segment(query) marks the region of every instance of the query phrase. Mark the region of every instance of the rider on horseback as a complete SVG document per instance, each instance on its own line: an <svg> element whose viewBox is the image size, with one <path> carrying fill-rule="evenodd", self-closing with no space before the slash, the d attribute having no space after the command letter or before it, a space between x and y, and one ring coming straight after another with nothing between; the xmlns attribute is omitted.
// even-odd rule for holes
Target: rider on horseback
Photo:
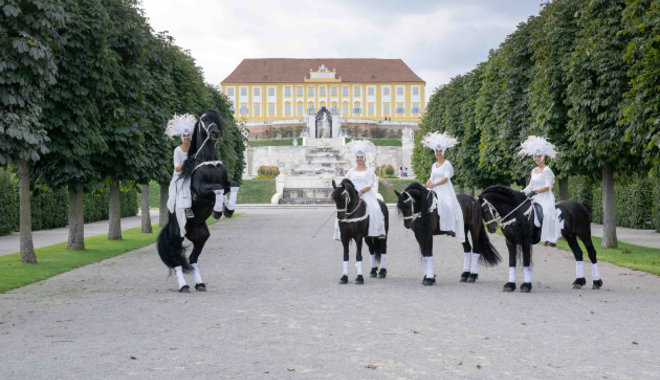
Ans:
<svg viewBox="0 0 660 380"><path fill-rule="evenodd" d="M179 230L182 238L185 234L185 227L187 218L195 217L191 209L192 201L190 186L190 179L185 179L181 178L181 173L184 161L188 158L188 150L190 146L190 137L196 124L196 118L188 113L183 115L176 115L169 122L165 132L168 136L173 137L177 135L182 138L182 144L175 149L173 154L174 170L171 182L169 188L167 206L169 212L175 214L179 225Z"/></svg>

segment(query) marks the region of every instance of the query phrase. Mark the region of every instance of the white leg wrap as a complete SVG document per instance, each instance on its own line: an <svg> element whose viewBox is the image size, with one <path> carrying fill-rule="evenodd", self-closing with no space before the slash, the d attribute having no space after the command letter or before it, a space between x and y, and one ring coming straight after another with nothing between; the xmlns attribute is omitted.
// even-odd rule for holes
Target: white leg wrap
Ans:
<svg viewBox="0 0 660 380"><path fill-rule="evenodd" d="M228 209L233 211L235 208L236 203L237 199L237 195L240 188L238 187L231 187L229 198L227 205Z"/></svg>
<svg viewBox="0 0 660 380"><path fill-rule="evenodd" d="M362 275L362 261L359 261L355 263L356 271L357 271L357 275Z"/></svg>
<svg viewBox="0 0 660 380"><path fill-rule="evenodd" d="M480 256L480 254L476 253L472 253L470 271L470 273L474 274L478 274L478 263Z"/></svg>
<svg viewBox="0 0 660 380"><path fill-rule="evenodd" d="M595 281L600 280L600 277L597 263L593 263L592 266L592 272L593 280Z"/></svg>
<svg viewBox="0 0 660 380"><path fill-rule="evenodd" d="M576 278L584 278L584 262L582 261L576 261Z"/></svg>
<svg viewBox="0 0 660 380"><path fill-rule="evenodd" d="M213 210L217 212L223 212L224 196L223 190L215 190L216 197L215 204Z"/></svg>
<svg viewBox="0 0 660 380"><path fill-rule="evenodd" d="M509 282L515 283L516 281L516 267L509 267Z"/></svg>
<svg viewBox="0 0 660 380"><path fill-rule="evenodd" d="M178 266L174 268L178 283L178 285L179 289L187 284L184 278L182 271L182 266Z"/></svg>
<svg viewBox="0 0 660 380"><path fill-rule="evenodd" d="M199 264L196 263L192 264L193 270L193 276L195 284L198 284L203 283L198 267L198 265Z"/></svg>
<svg viewBox="0 0 660 380"><path fill-rule="evenodd" d="M472 253L470 252L464 252L464 261L463 272L469 272L470 270L471 257Z"/></svg>
<svg viewBox="0 0 660 380"><path fill-rule="evenodd" d="M531 283L531 267L528 266L523 268L524 280L525 283Z"/></svg>
<svg viewBox="0 0 660 380"><path fill-rule="evenodd" d="M387 255L383 253L381 256L380 265L381 269L385 269L386 267L386 259Z"/></svg>
<svg viewBox="0 0 660 380"><path fill-rule="evenodd" d="M348 275L348 269L349 263L348 261L344 261L343 264L343 275Z"/></svg>
<svg viewBox="0 0 660 380"><path fill-rule="evenodd" d="M426 262L425 269L426 277L430 279L434 279L433 257L431 256L425 258L425 264Z"/></svg>
<svg viewBox="0 0 660 380"><path fill-rule="evenodd" d="M371 268L376 268L377 266L376 259L375 255L370 255L371 263Z"/></svg>

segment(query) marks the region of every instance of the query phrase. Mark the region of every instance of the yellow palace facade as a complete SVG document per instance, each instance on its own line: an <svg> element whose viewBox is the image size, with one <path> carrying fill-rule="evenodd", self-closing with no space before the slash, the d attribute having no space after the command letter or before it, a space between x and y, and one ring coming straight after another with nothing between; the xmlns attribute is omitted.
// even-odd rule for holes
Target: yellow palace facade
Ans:
<svg viewBox="0 0 660 380"><path fill-rule="evenodd" d="M424 111L425 83L401 59L245 59L221 84L222 92L232 101L235 118L248 124L299 123L304 117L315 114L324 107L332 114L339 115L344 122L379 121L398 122L402 124L417 123Z"/></svg>

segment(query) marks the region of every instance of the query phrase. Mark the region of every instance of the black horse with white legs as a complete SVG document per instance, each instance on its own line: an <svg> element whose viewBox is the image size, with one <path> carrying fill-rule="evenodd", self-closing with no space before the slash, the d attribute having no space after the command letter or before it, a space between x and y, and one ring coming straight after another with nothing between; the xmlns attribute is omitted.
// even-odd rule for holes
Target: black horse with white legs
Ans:
<svg viewBox="0 0 660 380"><path fill-rule="evenodd" d="M228 181L226 168L218 158L215 144L222 136L222 125L218 113L214 110L205 110L194 127L187 159L183 164L181 180L190 180L193 217L187 219L184 236L193 243L193 249L188 260L183 245L183 238L174 213L170 213L168 222L163 228L157 239L157 249L160 257L164 264L176 273L179 292L189 292L189 287L186 283L182 272L192 271L195 283L195 288L199 291L206 291L206 286L202 280L197 263L202 250L207 240L211 236L205 221L212 215L217 220L224 214L227 218L233 215L238 189L237 185ZM228 197L224 196L229 193Z"/></svg>
<svg viewBox="0 0 660 380"><path fill-rule="evenodd" d="M524 269L524 281L521 287L521 292L528 292L532 289L531 280L531 246L539 242L540 238L541 227L537 227L534 222L534 213L542 223L543 217L541 206L534 207L532 199L523 193L516 191L504 186L493 186L484 190L479 196L485 221L489 232L494 233L499 225L503 232L509 252L509 280L504 286L504 291L509 292L516 289L515 276L516 257L521 251ZM562 212L563 226L560 233L566 239L573 252L576 262L576 279L573 283L573 288L580 288L586 284L583 271L583 254L577 242L578 236L586 247L592 264L593 288L598 290L602 285L597 264L596 251L591 241L590 215L587 209L583 204L572 201L560 201L555 206Z"/></svg>
<svg viewBox="0 0 660 380"><path fill-rule="evenodd" d="M376 267L372 264L371 277L376 277L376 272L379 278L386 278L387 270L383 267L377 272L377 267L384 259L387 252L387 233L389 229L389 214L386 206L382 201L378 200L384 218L386 237L382 238L367 236L369 229L369 217L366 203L360 198L352 182L348 179L343 179L339 185L332 181L333 189L332 198L336 206L340 237L343 247L343 259L344 271L339 283L344 284L348 283L347 269L349 258L349 249L350 241L354 240L356 244L356 261L359 265L355 284L364 284L364 279L361 273L362 253L362 240L364 239L373 258L372 263L375 263Z"/></svg>
<svg viewBox="0 0 660 380"><path fill-rule="evenodd" d="M437 207L436 194L419 183L411 183L400 193L395 190L397 197L397 209L403 217L405 228L413 230L420 249L424 266L424 277L422 282L424 286L434 285L435 281L434 276L426 275L433 271L428 268L433 265L433 236L443 233L438 230L439 218ZM462 194L457 196L462 211L465 234L465 239L463 243L465 262L469 263L461 275L461 282L475 282L478 277L478 272L477 268L478 262L488 265L495 265L501 261L501 257L490 242L483 226L481 212L474 198ZM469 244L468 233L472 236L472 245Z"/></svg>

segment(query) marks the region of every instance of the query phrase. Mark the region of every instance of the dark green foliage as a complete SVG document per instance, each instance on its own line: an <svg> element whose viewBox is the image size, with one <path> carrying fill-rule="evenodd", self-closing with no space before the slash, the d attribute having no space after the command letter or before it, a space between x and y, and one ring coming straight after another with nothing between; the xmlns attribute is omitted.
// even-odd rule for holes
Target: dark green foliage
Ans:
<svg viewBox="0 0 660 380"><path fill-rule="evenodd" d="M593 185L583 179L579 177L569 177L569 191L568 199L576 201L584 204L591 213L594 204L592 192L593 192ZM558 194L558 190L555 189L555 194ZM555 183L556 188L557 183Z"/></svg>
<svg viewBox="0 0 660 380"><path fill-rule="evenodd" d="M48 190L40 189L33 191L31 200L32 222L32 230L52 229L53 228L66 226L68 222L68 193L64 187L59 189L50 189Z"/></svg>
<svg viewBox="0 0 660 380"><path fill-rule="evenodd" d="M13 174L6 170L0 168L0 235L6 235L18 229L19 223L18 217L19 215L18 183Z"/></svg>
<svg viewBox="0 0 660 380"><path fill-rule="evenodd" d="M4 0L0 9L0 105L0 165L21 160L36 161L47 151L44 145L48 139L40 119L44 90L56 82L57 69L54 52L63 41L59 33L68 19L60 0Z"/></svg>
<svg viewBox="0 0 660 380"><path fill-rule="evenodd" d="M651 167L651 173L660 178L660 39L660 1L654 0L628 0L622 18L625 34L630 40L623 58L629 66L627 74L630 79L630 89L624 95L624 100L620 107L623 113L623 124L626 128L625 139L631 142L635 154L644 159L645 163Z"/></svg>
<svg viewBox="0 0 660 380"><path fill-rule="evenodd" d="M264 139L262 140L248 140L248 147L271 146L293 146L293 139ZM301 145L302 143L302 138L298 138L298 144Z"/></svg>
<svg viewBox="0 0 660 380"><path fill-rule="evenodd" d="M368 138L370 139L365 139L370 141L376 146L402 146L402 143L400 139L395 139L375 138ZM355 139L351 138L345 138L346 143L347 143L351 141Z"/></svg>
<svg viewBox="0 0 660 380"><path fill-rule="evenodd" d="M652 184L652 199L654 203L653 208L651 212L651 219L652 227L658 232L660 232L660 179L656 178Z"/></svg>
<svg viewBox="0 0 660 380"><path fill-rule="evenodd" d="M378 167L377 167L375 171L376 176L380 178L397 178L396 173L394 167L391 165L382 165Z"/></svg>
<svg viewBox="0 0 660 380"><path fill-rule="evenodd" d="M242 176L245 163L243 155L246 141L241 131L237 125L233 117L228 99L215 88L207 84L206 88L208 108L216 109L220 114L223 130L223 134L221 139L216 146L219 158L222 160L228 172L228 177L230 181L234 181L240 183Z"/></svg>

